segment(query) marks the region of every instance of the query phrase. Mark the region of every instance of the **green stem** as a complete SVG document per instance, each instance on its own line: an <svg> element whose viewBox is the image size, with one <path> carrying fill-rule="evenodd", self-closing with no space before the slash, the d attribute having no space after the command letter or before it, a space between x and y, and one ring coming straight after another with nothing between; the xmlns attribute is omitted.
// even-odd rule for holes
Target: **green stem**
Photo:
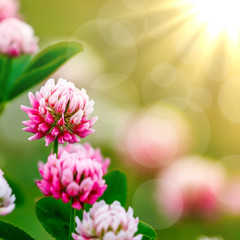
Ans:
<svg viewBox="0 0 240 240"><path fill-rule="evenodd" d="M75 230L75 223L76 209L72 207L73 199L72 197L72 199L70 209L70 217L69 232L69 238L67 239L72 240L72 234Z"/></svg>
<svg viewBox="0 0 240 240"><path fill-rule="evenodd" d="M54 141L53 152L53 154L56 153L56 157L58 158L58 141L57 137Z"/></svg>

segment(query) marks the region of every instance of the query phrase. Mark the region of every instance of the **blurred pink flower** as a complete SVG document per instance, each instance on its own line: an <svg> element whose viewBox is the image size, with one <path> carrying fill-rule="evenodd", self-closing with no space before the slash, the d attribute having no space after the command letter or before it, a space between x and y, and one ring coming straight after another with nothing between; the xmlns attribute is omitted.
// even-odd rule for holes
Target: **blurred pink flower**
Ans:
<svg viewBox="0 0 240 240"><path fill-rule="evenodd" d="M160 179L158 187L158 201L160 209L164 209L167 214L172 217L181 215L184 216L193 216L210 217L215 215L219 207L219 204L216 197L217 193L221 191L224 180L224 173L221 168L213 168L213 163L207 159L196 156L190 156L176 159L174 163L162 171L160 175ZM179 193L180 194L174 195L168 188L168 182L175 186Z"/></svg>
<svg viewBox="0 0 240 240"><path fill-rule="evenodd" d="M0 21L2 21L4 19L14 17L18 17L19 3L17 0L0 0Z"/></svg>
<svg viewBox="0 0 240 240"><path fill-rule="evenodd" d="M83 207L83 203L93 204L103 193L106 190L107 186L102 178L103 174L101 164L95 160L88 158L83 158L77 153L71 153L64 151L60 154L59 159L56 158L56 154L51 154L48 158L47 164L39 163L39 171L43 179L36 181L37 185L44 195L48 196L52 196L57 199L61 199L65 203L69 202L71 199L73 200L72 207L77 209L81 209Z"/></svg>
<svg viewBox="0 0 240 240"><path fill-rule="evenodd" d="M9 55L15 57L20 55L21 54L33 54L37 51L38 47L38 40L34 35L34 31L32 27L24 22L18 19L14 18L7 18L0 22L0 53Z"/></svg>
<svg viewBox="0 0 240 240"><path fill-rule="evenodd" d="M130 160L130 163L136 165L135 163L141 165L146 168L159 168L168 164L178 155L184 153L189 146L190 146L189 142L190 136L188 126L186 121L183 117L179 116L169 117L165 117L159 116L149 111L143 113L137 114L133 121L126 128L121 134L121 144L118 144L118 148L122 148L120 150L128 161Z"/></svg>
<svg viewBox="0 0 240 240"><path fill-rule="evenodd" d="M90 159L95 160L101 164L102 168L103 174L106 174L110 163L110 159L108 158L104 159L99 148L95 149L88 143L83 143L85 144L68 144L65 146L60 146L59 149L59 156L61 156L62 152L65 151L69 152L70 153L77 153L81 159Z"/></svg>
<svg viewBox="0 0 240 240"><path fill-rule="evenodd" d="M35 134L28 140L35 140L46 136L45 141L47 146L57 138L58 142L62 144L65 142L73 143L81 141L78 137L83 138L94 132L94 129L90 129L96 121L97 117L88 120L89 115L93 112L94 108L93 109L94 101L90 101L85 89L78 90L73 83L60 78L55 86L54 79L49 79L46 83L40 90L36 92L36 98L30 91L29 96L32 108L21 106L21 109L26 112L30 119L29 121L22 121L26 128L22 129Z"/></svg>
<svg viewBox="0 0 240 240"><path fill-rule="evenodd" d="M15 196L16 195L12 194L12 190L7 182L3 176L4 174L0 168L0 215L6 215L10 213L14 210L15 206L14 202L15 200Z"/></svg>
<svg viewBox="0 0 240 240"><path fill-rule="evenodd" d="M110 240L141 240L142 236L141 234L134 236L138 229L138 225L139 219L133 217L133 210L130 206L127 212L120 204L118 201L114 201L111 205L106 204L103 200L102 201L95 203L89 211L88 213L84 210L82 222L77 216L76 219L77 225L76 230L77 234L73 232L72 236L74 240L91 240L95 239Z"/></svg>

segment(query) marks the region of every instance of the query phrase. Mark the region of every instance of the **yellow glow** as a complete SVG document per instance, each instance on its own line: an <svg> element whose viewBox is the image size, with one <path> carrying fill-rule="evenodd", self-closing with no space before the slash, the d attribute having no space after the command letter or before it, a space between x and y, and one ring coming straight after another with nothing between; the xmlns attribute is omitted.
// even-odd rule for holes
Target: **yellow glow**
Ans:
<svg viewBox="0 0 240 240"><path fill-rule="evenodd" d="M238 34L240 27L240 0L184 0L192 5L193 5L193 13L196 14L197 21L203 24L206 24L209 30L213 35L217 35L224 31L230 36L236 38Z"/></svg>

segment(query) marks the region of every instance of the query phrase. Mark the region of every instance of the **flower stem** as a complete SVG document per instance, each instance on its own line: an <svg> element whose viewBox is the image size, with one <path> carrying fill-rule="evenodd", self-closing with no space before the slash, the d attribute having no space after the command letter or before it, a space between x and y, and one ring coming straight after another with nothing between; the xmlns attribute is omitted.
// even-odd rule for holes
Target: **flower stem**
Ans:
<svg viewBox="0 0 240 240"><path fill-rule="evenodd" d="M58 157L58 141L57 137L54 141L53 151L53 155L55 152L57 159Z"/></svg>
<svg viewBox="0 0 240 240"><path fill-rule="evenodd" d="M70 217L69 232L69 240L72 240L72 234L75 230L75 221L76 209L72 207L73 197L72 199L70 209Z"/></svg>

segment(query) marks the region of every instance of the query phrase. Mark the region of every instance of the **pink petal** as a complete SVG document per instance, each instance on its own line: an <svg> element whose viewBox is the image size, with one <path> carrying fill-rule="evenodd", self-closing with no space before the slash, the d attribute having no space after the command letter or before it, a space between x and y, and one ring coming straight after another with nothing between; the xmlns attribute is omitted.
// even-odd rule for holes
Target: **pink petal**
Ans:
<svg viewBox="0 0 240 240"><path fill-rule="evenodd" d="M60 120L58 122L59 127L60 126L64 126L65 124L64 118L64 114L62 114L62 116Z"/></svg>
<svg viewBox="0 0 240 240"><path fill-rule="evenodd" d="M34 109L38 109L39 105L39 102L32 93L33 92L29 92L28 96L30 101L31 105Z"/></svg>
<svg viewBox="0 0 240 240"><path fill-rule="evenodd" d="M48 134L45 139L45 143L46 142L45 146L49 146L49 144L53 142L55 139L55 137L50 134Z"/></svg>
<svg viewBox="0 0 240 240"><path fill-rule="evenodd" d="M39 139L45 136L47 134L42 132L37 132L36 134L29 138L27 139L30 141Z"/></svg>
<svg viewBox="0 0 240 240"><path fill-rule="evenodd" d="M38 125L38 130L43 132L47 132L51 127L47 124L46 123L42 123Z"/></svg>

